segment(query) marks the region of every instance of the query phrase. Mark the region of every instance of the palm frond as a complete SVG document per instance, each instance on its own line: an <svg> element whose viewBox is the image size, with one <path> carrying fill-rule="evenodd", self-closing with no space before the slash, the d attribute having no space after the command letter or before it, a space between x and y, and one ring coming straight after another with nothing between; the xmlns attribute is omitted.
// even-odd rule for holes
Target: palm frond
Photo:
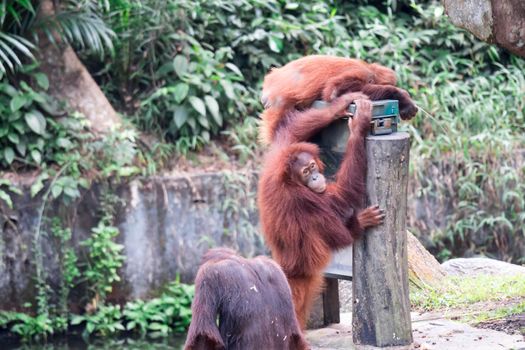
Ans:
<svg viewBox="0 0 525 350"><path fill-rule="evenodd" d="M43 31L51 42L55 42L54 33L58 33L62 40L79 49L89 51L102 57L108 51L113 52L113 40L116 36L112 29L103 21L98 12L98 6L92 1L69 2L68 0L64 5L61 11L55 15L47 17L41 20L36 26Z"/></svg>
<svg viewBox="0 0 525 350"><path fill-rule="evenodd" d="M0 73L4 74L8 68L12 72L22 65L21 58L22 55L33 59L34 57L31 50L35 48L34 45L22 37L15 34L5 33L0 30Z"/></svg>

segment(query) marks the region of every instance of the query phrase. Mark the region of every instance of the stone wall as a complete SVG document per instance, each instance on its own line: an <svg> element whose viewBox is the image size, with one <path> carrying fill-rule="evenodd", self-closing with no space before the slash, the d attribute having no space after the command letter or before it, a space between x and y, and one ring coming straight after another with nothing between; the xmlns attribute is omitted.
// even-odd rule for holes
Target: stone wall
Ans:
<svg viewBox="0 0 525 350"><path fill-rule="evenodd" d="M256 180L253 175L232 178L224 174L203 174L188 176L153 177L110 186L109 191L114 193L123 201L118 207L115 224L121 230L117 241L124 245L125 263L119 274L123 279L110 298L119 301L136 298L147 298L168 282L174 280L178 274L183 282L192 282L203 252L214 246L228 246L239 250L243 255L250 256L265 253L263 241L258 233L255 197ZM18 310L25 302L32 301L35 294L34 278L35 274L35 235L37 231L38 213L42 205L42 198L31 198L27 189L22 196L14 197L14 210L1 207L0 214L0 301L0 310ZM48 203L45 217L60 217L63 224L73 228L72 242L82 262L86 253L79 243L89 237L91 230L99 222L101 191L108 191L107 186L95 185L85 192L77 203L65 206L55 202ZM57 288L60 282L57 253L60 249L58 241L49 234L49 220L43 220L41 246L44 270L48 276L47 281L51 288ZM84 294L79 291L77 298Z"/></svg>

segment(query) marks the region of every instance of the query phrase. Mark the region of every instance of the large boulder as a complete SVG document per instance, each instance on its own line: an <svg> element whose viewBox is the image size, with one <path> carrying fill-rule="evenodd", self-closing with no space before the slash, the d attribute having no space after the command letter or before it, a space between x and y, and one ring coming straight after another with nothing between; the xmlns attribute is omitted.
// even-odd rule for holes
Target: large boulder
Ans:
<svg viewBox="0 0 525 350"><path fill-rule="evenodd" d="M485 274L486 275L521 275L525 276L525 267L489 258L457 258L446 261L441 265L447 273L451 275L462 276L473 276Z"/></svg>

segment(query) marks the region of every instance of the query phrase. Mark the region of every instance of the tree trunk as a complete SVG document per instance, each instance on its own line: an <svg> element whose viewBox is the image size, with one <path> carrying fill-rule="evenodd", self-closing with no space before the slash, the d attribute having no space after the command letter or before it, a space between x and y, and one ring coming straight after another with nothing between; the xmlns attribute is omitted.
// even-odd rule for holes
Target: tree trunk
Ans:
<svg viewBox="0 0 525 350"><path fill-rule="evenodd" d="M525 57L525 4L523 0L465 0L461 1L453 0L441 0L447 14L454 25L467 30L472 33L478 38L489 43L494 43L502 47L519 56Z"/></svg>
<svg viewBox="0 0 525 350"><path fill-rule="evenodd" d="M54 35L56 43L52 44L43 32L39 33L37 58L40 62L40 68L48 76L50 83L49 94L54 97L67 103L69 107L83 114L91 123L92 130L99 132L106 132L110 127L121 125L121 120L99 87L70 46L63 42L58 36ZM55 13L53 0L41 0L39 9L38 18L52 17Z"/></svg>
<svg viewBox="0 0 525 350"><path fill-rule="evenodd" d="M353 243L353 337L354 343L385 347L386 346L407 345L412 343L409 294L407 251L406 216L409 152L410 145L408 133L398 132L388 135L367 137L367 159L368 163L367 186L367 205L379 204L386 213L385 223L368 230L361 239Z"/></svg>

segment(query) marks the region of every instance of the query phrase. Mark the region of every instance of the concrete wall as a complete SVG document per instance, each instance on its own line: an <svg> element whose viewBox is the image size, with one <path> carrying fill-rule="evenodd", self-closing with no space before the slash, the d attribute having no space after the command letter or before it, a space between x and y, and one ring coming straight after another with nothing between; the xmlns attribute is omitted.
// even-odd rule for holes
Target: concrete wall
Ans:
<svg viewBox="0 0 525 350"><path fill-rule="evenodd" d="M113 184L109 187L96 184L75 203L64 205L59 201L49 203L46 208L46 218L59 217L64 226L73 228L72 246L76 249L81 262L85 261L85 248L78 244L89 237L92 229L99 222L101 193L116 193L123 203L117 207L115 224L120 228L120 234L117 241L124 245L125 263L120 273L123 282L118 284L109 298L113 301L123 301L135 298L146 298L154 294L162 286L180 275L182 282L192 282L202 254L209 248L215 246L227 246L236 249L247 257L267 253L259 230L256 206L256 187L257 177L255 173L223 173L154 177ZM36 290L34 285L35 267L34 251L39 209L42 205L42 197L30 198L28 184L23 196L14 196L14 210L0 205L0 310L21 310L24 303L29 301L33 302ZM446 227L447 219L454 207L453 196L435 197L432 191L425 194L417 193L421 186L412 177L409 182L409 190L407 227L422 234L419 238L427 248L432 247L431 233ZM60 275L58 259L59 242L49 234L49 223L44 219L42 227L42 234L38 244L43 253L43 264L47 277L46 281L54 290L60 286ZM445 173L436 166L429 166L426 170L432 189L448 183L453 173ZM71 308L75 310L86 303L84 290L81 286L73 291ZM471 237L474 243L482 244L493 231L487 229L479 232L479 237ZM525 253L525 240L516 240L513 249Z"/></svg>
<svg viewBox="0 0 525 350"><path fill-rule="evenodd" d="M243 255L250 256L265 253L262 237L258 233L255 199L256 178L251 174L238 177L221 174L204 174L188 176L158 177L136 180L111 186L109 191L117 194L123 204L118 206L115 224L120 228L120 234L117 241L124 245L125 262L120 274L123 282L114 290L111 298L118 301L134 298L146 298L179 274L182 281L192 282L203 252L214 246L228 246L239 250ZM0 310L19 310L22 304L32 300L35 293L34 237L37 230L38 212L42 204L42 198L32 199L26 190L23 196L15 197L14 210L2 207L0 213L0 301ZM47 204L46 217L59 216L64 225L73 227L72 244L76 249L80 259L84 261L85 251L78 243L89 237L91 229L99 222L100 194L109 188L95 184L78 202L66 206L55 203ZM58 258L59 242L48 233L49 226L44 219L40 244L44 254L43 259L48 284L53 288L58 288L60 281ZM80 307L82 291L73 296L73 309Z"/></svg>

